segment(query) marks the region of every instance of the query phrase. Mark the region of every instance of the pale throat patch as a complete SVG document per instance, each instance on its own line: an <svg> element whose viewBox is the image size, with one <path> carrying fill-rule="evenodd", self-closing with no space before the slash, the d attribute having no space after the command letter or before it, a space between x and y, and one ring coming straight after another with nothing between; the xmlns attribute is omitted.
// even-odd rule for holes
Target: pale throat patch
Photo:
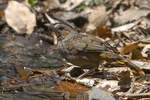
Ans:
<svg viewBox="0 0 150 100"><path fill-rule="evenodd" d="M53 26L55 27L53 28L55 28L61 24L57 24Z"/></svg>

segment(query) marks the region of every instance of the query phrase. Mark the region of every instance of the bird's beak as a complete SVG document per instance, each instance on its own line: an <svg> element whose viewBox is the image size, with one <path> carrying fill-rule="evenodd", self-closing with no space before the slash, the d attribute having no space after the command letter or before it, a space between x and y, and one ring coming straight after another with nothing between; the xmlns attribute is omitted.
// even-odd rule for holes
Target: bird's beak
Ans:
<svg viewBox="0 0 150 100"><path fill-rule="evenodd" d="M54 31L55 31L54 26L54 24L47 23L45 24L44 25L50 28Z"/></svg>

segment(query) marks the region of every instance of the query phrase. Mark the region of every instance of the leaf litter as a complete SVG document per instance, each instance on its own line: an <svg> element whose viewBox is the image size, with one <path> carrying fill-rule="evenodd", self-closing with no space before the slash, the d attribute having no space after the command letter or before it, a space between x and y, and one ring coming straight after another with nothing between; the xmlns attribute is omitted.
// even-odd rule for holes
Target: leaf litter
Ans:
<svg viewBox="0 0 150 100"><path fill-rule="evenodd" d="M97 99L109 99L113 100L118 99L150 99L149 88L149 61L150 57L149 48L150 40L149 35L149 13L150 13L148 0L136 0L126 1L128 0L120 1L106 1L88 0L90 1L82 0L81 1L75 0L46 0L44 1L38 0L30 6L24 2L14 1L6 1L0 2L3 8L1 9L2 14L5 13L5 15L0 16L0 52L1 74L0 81L1 87L0 85L1 96L5 94L13 94L17 96L26 94L30 97L24 97L22 98L36 97L39 99L43 98L46 99L74 99L78 100L82 99L86 100ZM59 54L56 44L57 44L56 35L50 30L43 25L48 22L56 23L59 22L63 22L68 24L75 28L80 34L86 34L95 36L105 42L108 42L111 46L116 45L115 49L119 51L121 55L125 57L130 61L137 65L145 72L146 76L135 76L123 63L115 62L112 63L108 62L104 62L98 70L90 73L85 77L81 79L77 79L78 72L82 73L87 71L86 69L80 70L73 65L65 61ZM9 98L13 98L11 95Z"/></svg>

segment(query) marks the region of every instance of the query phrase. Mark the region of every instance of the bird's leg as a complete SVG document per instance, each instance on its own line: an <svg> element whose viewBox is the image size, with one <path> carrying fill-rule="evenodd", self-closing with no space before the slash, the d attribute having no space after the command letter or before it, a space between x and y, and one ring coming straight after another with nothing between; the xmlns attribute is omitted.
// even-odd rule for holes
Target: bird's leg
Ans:
<svg viewBox="0 0 150 100"><path fill-rule="evenodd" d="M105 65L103 65L107 63L108 62L104 62L101 64L103 76L106 77L108 76L104 73L106 72L104 69Z"/></svg>
<svg viewBox="0 0 150 100"><path fill-rule="evenodd" d="M78 79L83 77L88 74L97 69L95 66L94 68L93 68L86 72L82 74L78 77Z"/></svg>

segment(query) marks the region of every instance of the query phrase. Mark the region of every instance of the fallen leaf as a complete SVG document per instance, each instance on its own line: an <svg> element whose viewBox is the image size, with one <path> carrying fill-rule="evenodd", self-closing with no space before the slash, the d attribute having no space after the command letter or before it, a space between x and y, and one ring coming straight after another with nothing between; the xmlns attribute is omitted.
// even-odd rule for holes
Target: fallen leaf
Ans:
<svg viewBox="0 0 150 100"><path fill-rule="evenodd" d="M29 8L22 3L18 3L17 1L9 1L8 6L5 11L5 17L8 24L10 26L16 31L20 33L24 33L31 34L34 29L34 26L36 26L36 21L35 14L30 11Z"/></svg>
<svg viewBox="0 0 150 100"><path fill-rule="evenodd" d="M138 47L142 47L142 48L146 46L147 45L143 43L139 43L138 46Z"/></svg>
<svg viewBox="0 0 150 100"><path fill-rule="evenodd" d="M130 71L125 71L127 72L123 72L118 75L119 77L120 75L120 83L119 81L118 85L122 85L120 86L125 85L130 85L131 84Z"/></svg>
<svg viewBox="0 0 150 100"><path fill-rule="evenodd" d="M50 9L56 9L60 8L60 4L59 0L45 0L47 1L43 1L43 3L45 7L45 8Z"/></svg>
<svg viewBox="0 0 150 100"><path fill-rule="evenodd" d="M130 58L135 59L143 59L143 57L140 50L136 48L134 48L130 53Z"/></svg>
<svg viewBox="0 0 150 100"><path fill-rule="evenodd" d="M106 38L107 37L112 38L112 36L111 29L107 29L100 26L98 26L97 29L97 35L102 38Z"/></svg>
<svg viewBox="0 0 150 100"><path fill-rule="evenodd" d="M89 15L89 19L88 17L89 23L91 23L95 26L97 27L98 26L102 25L106 19L107 14L106 13L106 9L104 5L102 3L102 5L93 10Z"/></svg>
<svg viewBox="0 0 150 100"><path fill-rule="evenodd" d="M150 44L148 44L143 48L142 52L141 52L144 57L148 57L148 56L150 49Z"/></svg>
<svg viewBox="0 0 150 100"><path fill-rule="evenodd" d="M109 86L110 88L108 89L112 88L116 88L114 87L118 86L118 80L111 80L103 79L102 81L101 79L97 85L97 87L102 88L100 89L107 89L105 88ZM106 91L107 91L108 90L106 90Z"/></svg>
<svg viewBox="0 0 150 100"><path fill-rule="evenodd" d="M19 66L18 68L18 72L24 77L29 77L28 73L26 72Z"/></svg>
<svg viewBox="0 0 150 100"><path fill-rule="evenodd" d="M71 95L77 96L80 92L84 92L89 90L91 90L83 86L76 83L64 82L60 81L55 83L57 83L57 85L59 85L62 91L66 92L67 91L71 93L73 94Z"/></svg>
<svg viewBox="0 0 150 100"><path fill-rule="evenodd" d="M138 47L138 43L133 43L135 44L128 45L120 49L119 52L123 55L127 54L128 53L134 49L134 48Z"/></svg>
<svg viewBox="0 0 150 100"><path fill-rule="evenodd" d="M130 22L134 20L137 20L143 16L146 16L150 11L148 10L141 10L136 8L138 7L134 7L132 6L131 8L119 14L119 16L117 16L116 15L115 20L119 25L124 24L127 22Z"/></svg>
<svg viewBox="0 0 150 100"><path fill-rule="evenodd" d="M132 23L127 24L113 28L112 29L113 32L119 32L126 31L132 28L136 25L142 21L142 19L141 19L137 21Z"/></svg>

